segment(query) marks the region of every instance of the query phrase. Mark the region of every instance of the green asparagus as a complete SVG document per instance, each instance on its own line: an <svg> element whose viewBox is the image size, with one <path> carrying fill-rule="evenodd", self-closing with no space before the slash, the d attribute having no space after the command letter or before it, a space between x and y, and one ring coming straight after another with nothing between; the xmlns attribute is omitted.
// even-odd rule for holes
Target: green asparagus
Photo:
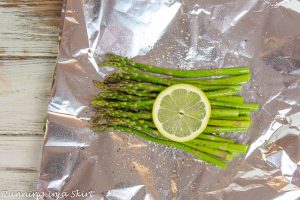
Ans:
<svg viewBox="0 0 300 200"><path fill-rule="evenodd" d="M183 144L167 140L160 139L155 137L153 137L141 131L122 126L112 126L111 129L119 131L124 132L138 136L145 140L159 144L170 147L173 147L181 150L191 154L204 161L215 165L221 168L226 168L227 164L223 161L213 156L211 156L196 149ZM102 126L103 127L95 126L94 129L96 131L102 131L106 129L108 127Z"/></svg>
<svg viewBox="0 0 300 200"><path fill-rule="evenodd" d="M207 77L216 76L233 75L237 75L246 74L250 72L250 68L248 67L231 68L217 69L210 69L192 70L188 70L172 69L162 68L158 67L135 62L128 59L127 58L112 54L108 54L107 57L109 61L111 61L121 63L125 65L129 65L136 68L140 69L146 72L148 72L166 75L175 77L190 78Z"/></svg>
<svg viewBox="0 0 300 200"><path fill-rule="evenodd" d="M225 138L222 134L233 133L246 132L251 123L250 113L259 108L259 104L254 104L244 103L243 96L238 96L243 84L250 79L250 67L229 68L221 69L187 70L163 68L135 62L127 58L111 54L107 54L107 60L98 65L114 67L116 71L106 76L102 82L98 81L93 81L94 85L102 91L91 101L91 105L95 108L96 115L93 119L93 126L95 131L100 132L107 130L115 130L135 135L152 142L170 147L177 148L193 155L202 160L213 164L222 168L226 168L226 161L231 161L233 157L238 156L247 151L248 145L236 144L233 139ZM157 129L152 120L152 106L158 94L163 91L169 86L181 83L191 84L201 89L209 100L212 107L208 125L203 132L194 139L187 142L176 142L166 139Z"/></svg>
<svg viewBox="0 0 300 200"><path fill-rule="evenodd" d="M104 62L99 64L99 66L109 66L118 68L129 74L124 74L123 77L124 79L137 81L144 82L150 82L162 85L169 86L174 84L183 83L193 84L208 85L235 85L243 83L248 81L251 75L247 74L239 75L238 76L226 77L210 79L183 79L168 77L163 78L161 77L143 73L143 72L137 69L123 65L122 63L110 62Z"/></svg>

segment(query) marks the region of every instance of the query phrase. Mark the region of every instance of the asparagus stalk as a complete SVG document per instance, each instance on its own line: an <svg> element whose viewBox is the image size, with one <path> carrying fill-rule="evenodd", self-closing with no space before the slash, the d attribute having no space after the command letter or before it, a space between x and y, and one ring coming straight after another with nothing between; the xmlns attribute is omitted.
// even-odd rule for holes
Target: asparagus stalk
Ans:
<svg viewBox="0 0 300 200"><path fill-rule="evenodd" d="M113 126L118 125L125 126L130 128L139 130L144 132L150 135L163 138L164 139L165 139L156 129L156 128L153 122L142 120L133 121L129 119L125 118L108 118L106 121L105 125ZM234 143L234 140L229 139L211 135L204 134L200 134L197 138L201 140L206 140L218 142L229 143Z"/></svg>
<svg viewBox="0 0 300 200"><path fill-rule="evenodd" d="M227 138L218 137L218 136L203 134L204 133L200 134L197 138L205 140L215 141L218 142L233 143L234 143L234 140Z"/></svg>
<svg viewBox="0 0 300 200"><path fill-rule="evenodd" d="M239 116L237 117L232 118L228 117L219 118L217 117L210 117L213 119L219 119L228 120L243 121L251 121L251 120L250 116Z"/></svg>
<svg viewBox="0 0 300 200"><path fill-rule="evenodd" d="M233 157L231 152L226 151L219 149L212 148L204 146L201 146L191 142L187 142L182 144L185 144L187 146L194 148L192 149L196 149L198 150L209 154L220 158L227 161L231 161Z"/></svg>
<svg viewBox="0 0 300 200"><path fill-rule="evenodd" d="M250 109L236 108L230 107L220 106L216 106L212 105L212 109L226 109L237 110L239 112L239 116L248 116L249 118L250 114Z"/></svg>
<svg viewBox="0 0 300 200"><path fill-rule="evenodd" d="M156 95L155 93L151 93L151 91L145 90L137 90L133 88L127 87L117 87L113 88L109 87L103 82L97 81L93 81L94 85L100 89L111 91L115 91L122 92L133 95L141 97L156 97Z"/></svg>
<svg viewBox="0 0 300 200"><path fill-rule="evenodd" d="M112 126L119 125L125 126L130 128L139 130L156 137L159 137L164 138L156 129L156 128L153 122L142 120L133 121L129 119L125 118L108 118L106 122L106 125ZM208 140L217 142L228 143L234 143L234 141L230 139L226 138L223 138L211 135L201 134L198 136L198 140Z"/></svg>
<svg viewBox="0 0 300 200"><path fill-rule="evenodd" d="M205 79L177 79L171 80L171 83L175 84L180 83L196 84L207 85L236 85L247 82L250 78L250 74L245 74L241 75L228 77Z"/></svg>
<svg viewBox="0 0 300 200"><path fill-rule="evenodd" d="M97 108L97 107L114 108L121 108L123 109L136 111L139 110L151 110L151 106L152 106L154 101L153 100L149 100L133 102L108 102L104 100L92 100L91 103L91 105Z"/></svg>
<svg viewBox="0 0 300 200"><path fill-rule="evenodd" d="M111 91L105 91L107 92L102 92L97 95L94 99L97 100L110 100L127 101L135 101L146 100L150 100L148 99L152 97L145 96L141 97L124 93L115 91L109 92ZM151 94L150 96L152 96Z"/></svg>
<svg viewBox="0 0 300 200"><path fill-rule="evenodd" d="M250 76L249 74L245 74L236 76L222 78L208 79L178 79L170 77L163 78L161 77L143 73L143 72L137 69L123 65L122 63L110 62L105 62L98 64L101 66L110 66L118 68L129 74L123 76L123 78L129 80L133 80L143 82L150 82L163 85L168 86L175 84L182 83L196 84L205 85L235 85L246 82L249 80Z"/></svg>
<svg viewBox="0 0 300 200"><path fill-rule="evenodd" d="M110 108L106 108L101 110L101 118L103 118L105 116L113 118L125 118L133 120L141 120L139 119L146 120L152 120L152 114L149 112L144 112L146 111L140 112L129 112L127 111Z"/></svg>
<svg viewBox="0 0 300 200"><path fill-rule="evenodd" d="M244 100L242 96L232 96L228 95L226 96L220 96L210 97L210 99L215 101L222 102L236 103L240 103L240 104L244 103Z"/></svg>
<svg viewBox="0 0 300 200"><path fill-rule="evenodd" d="M231 153L224 151L220 149L215 149L203 146L195 145L194 143L190 142L189 142L184 143L184 144L198 150L218 157L228 161L231 161L233 156L232 155ZM142 127L137 129L140 130L147 134L153 136L161 138L159 139L164 139L166 140L158 131L154 129L149 126L150 127ZM213 136L211 137L210 138L208 134L207 137L203 136L204 138L208 140L208 139L213 141L222 140L222 142L227 142L232 143L232 140L227 139L223 138L218 138ZM135 129L139 126L138 124L134 127L130 127L130 125L131 124L127 123L127 127Z"/></svg>
<svg viewBox="0 0 300 200"><path fill-rule="evenodd" d="M158 93L151 93L154 91L147 91L147 89L143 90L143 94L149 94L146 96L138 96L135 94L140 92L140 91L129 88L129 93L131 94L126 94L127 91L128 93L128 89L123 87L124 88L114 88L112 92L109 86L102 87L100 83L96 85L98 86L98 88L104 89L107 91L99 93L96 97L96 99L109 99L113 100L132 101L136 101L141 100L152 99L156 98L157 94ZM231 94L231 93L235 93L235 91L231 89L228 89L224 90L219 90L220 93L218 95L220 96L218 97L217 98L215 97L211 97L210 92L206 92L209 94L207 95L210 100L217 100L219 101L219 97L220 97L220 99L220 100L227 97L225 96L221 96L219 95L225 95L226 93Z"/></svg>
<svg viewBox="0 0 300 200"><path fill-rule="evenodd" d="M254 110L258 110L259 108L259 104L252 104L242 103L244 104L238 103L222 102L214 101L210 101L211 105L214 106L220 106L224 107L237 108L245 109Z"/></svg>
<svg viewBox="0 0 300 200"><path fill-rule="evenodd" d="M122 75L122 78L128 80L132 80L142 82L149 82L158 84L168 86L172 85L171 78L163 78L156 76L148 74L144 74L144 73L137 69L126 66L121 63L111 62L103 62L98 65L100 66L109 66L118 68L127 73Z"/></svg>
<svg viewBox="0 0 300 200"><path fill-rule="evenodd" d="M181 143L173 142L174 141L164 140L159 138L153 137L141 131L122 126L112 126L111 128L118 131L127 133L138 136L143 139L152 142L162 145L176 148L191 154L195 156L199 159L205 161L205 162L213 164L221 168L226 168L227 164L223 161L213 156L211 156L191 147L185 145ZM96 131L104 131L102 130L107 127L103 127L95 126L94 129Z"/></svg>
<svg viewBox="0 0 300 200"><path fill-rule="evenodd" d="M117 99L118 97L118 95L124 95L123 92L128 94L141 97L142 98L137 98L135 97L131 98L128 96L127 95L124 99L128 97L128 99L133 100L141 99L145 99L146 97L151 98L156 98L157 94L152 92L157 92L150 89L149 91L146 87L142 90L137 90L136 88L132 87L113 87L105 86L105 84L101 82L97 82L95 81L96 86L101 89L104 89L110 91L115 92L115 93L99 95L101 99L101 96L105 96L102 98L113 99ZM218 97L223 97L224 99L226 95L230 95L235 94L238 92L234 89L227 89L223 90L219 90L211 92L207 92L206 95L209 98L207 99L211 99L215 100L217 96ZM121 94L117 94L117 92L121 92ZM231 102L234 103L236 102Z"/></svg>
<svg viewBox="0 0 300 200"><path fill-rule="evenodd" d="M118 102L112 102L106 101L108 105L109 103L111 107L105 108L103 107L105 106L97 106L96 104L95 108L100 107L99 111L101 111L102 112L98 115L102 115L99 117L102 118L101 116L106 115L109 117L124 118L128 118L134 120L141 119L148 120L152 120L152 113L150 112L152 104L147 110L146 108L143 112L139 112L125 111L128 110L132 110L130 109L132 106L123 107L123 108L119 108L117 106L119 105L114 106L115 103L120 103ZM246 116L239 116L239 112L238 110L230 109L212 109L211 112L211 118L214 119L224 119L228 120L245 121L250 121L250 117ZM127 102L126 101L127 105L133 103L131 102ZM94 101L97 102L99 99L96 98ZM127 110L119 110L121 109L125 109Z"/></svg>
<svg viewBox="0 0 300 200"><path fill-rule="evenodd" d="M224 150L224 151L237 152L246 153L248 148L248 145L235 144L225 143L209 141L202 140L196 139L192 140L191 143L193 143L197 145L209 147Z"/></svg>
<svg viewBox="0 0 300 200"><path fill-rule="evenodd" d="M191 70L169 69L138 63L135 62L128 59L127 58L112 54L108 54L107 57L110 61L119 62L142 70L146 72L148 72L166 75L175 77L190 78L194 78L212 76L236 75L237 75L250 73L250 68L248 67L231 68L219 69L211 69Z"/></svg>
<svg viewBox="0 0 300 200"><path fill-rule="evenodd" d="M240 91L242 87L241 85L232 85L234 86L228 85L208 85L192 84L195 86L200 88L201 90L206 92L220 90L231 89L236 91Z"/></svg>
<svg viewBox="0 0 300 200"><path fill-rule="evenodd" d="M128 102L124 101L116 101L110 102L105 100L99 99L95 98L97 99L92 100L91 104L95 107L100 107L115 108L119 109L119 108L127 110L134 110L132 111L141 110L151 110L154 102L154 99L139 101ZM239 115L245 115L250 114L250 110L244 109L240 109L221 107L223 108L217 106L217 108L213 108L211 114L212 118L215 117L219 116L228 117L237 117L237 112L238 114ZM122 97L120 97L120 100L122 100Z"/></svg>
<svg viewBox="0 0 300 200"><path fill-rule="evenodd" d="M108 118L107 121L108 124L111 125L122 125L127 126L131 128L135 128L141 130L149 128L156 128L153 122L142 120L138 120L134 121L130 119L124 118ZM153 135L159 135L158 132ZM154 133L153 131L152 133Z"/></svg>
<svg viewBox="0 0 300 200"><path fill-rule="evenodd" d="M239 116L239 112L238 110L230 109L212 109L211 114L211 118L222 118L220 119L227 117L229 117L234 118Z"/></svg>
<svg viewBox="0 0 300 200"><path fill-rule="evenodd" d="M207 126L203 132L203 133L210 134L215 134L228 133L239 132L243 132L247 131L248 128L242 127L223 127L211 126Z"/></svg>
<svg viewBox="0 0 300 200"><path fill-rule="evenodd" d="M212 126L216 126L233 127L243 127L248 128L250 126L251 122L249 121L241 121L235 120L237 121L229 120L222 120L214 119L210 119L208 123L208 125Z"/></svg>
<svg viewBox="0 0 300 200"><path fill-rule="evenodd" d="M93 81L94 85L99 88L107 91L118 92L126 93L132 95L142 97L141 99L150 98L156 98L157 94L153 92L159 92L166 88L167 87L161 86L159 86L154 89L154 87L149 86L148 88L147 86L148 84L137 83L135 87L133 83L130 85L125 85L119 86L122 84L116 84L110 85L112 84L106 84L103 82L97 81ZM224 97L228 95L233 95L237 93L239 88L234 88L230 89L227 89L214 91L210 92L206 92L206 96L210 99L215 99L218 97ZM110 99L117 99L117 93L114 93L109 96L105 94L106 99L112 98ZM122 97L119 98L122 99Z"/></svg>
<svg viewBox="0 0 300 200"><path fill-rule="evenodd" d="M248 109L238 109L239 113L239 116L250 116L250 110Z"/></svg>
<svg viewBox="0 0 300 200"><path fill-rule="evenodd" d="M102 84L99 85L100 88L107 88L112 87L110 88L115 88L115 90L120 87L129 87L128 83L129 84L134 86L132 87L138 90L145 90L147 89L152 91L159 92L166 88L168 86L159 85L152 83L147 82L147 83L131 81L129 80L125 81L119 80L118 76L123 76L119 73L115 73L117 74L112 74L107 77L104 81L104 84L108 85L106 87ZM236 85L232 86L230 85L208 85L192 84L195 86L200 88L201 90L206 91L211 91L229 89L233 90L240 91L240 90L242 86L240 85ZM96 85L97 87L97 81L94 81ZM119 84L120 82L121 86L117 84Z"/></svg>
<svg viewBox="0 0 300 200"><path fill-rule="evenodd" d="M221 96L224 97L231 95L234 95L238 93L239 91L240 90L232 89L223 89L225 90L220 90L209 92L204 93L206 94L207 98L212 99L214 99Z"/></svg>
<svg viewBox="0 0 300 200"><path fill-rule="evenodd" d="M193 85L200 88L201 90L206 91L213 91L217 90L232 89L237 91L241 91L239 90L243 87L240 85L207 85L195 84L191 84ZM105 84L117 83L126 80L131 80L130 75L129 75L125 73L121 73L117 72L119 73L114 73L107 76L104 81ZM150 84L148 81L147 84ZM152 84L154 84L153 82Z"/></svg>
<svg viewBox="0 0 300 200"><path fill-rule="evenodd" d="M114 84L107 84L106 88L110 90L118 90L120 88L128 89L129 88L135 90L146 90L150 92L159 92L165 89L166 87L167 86L158 85L150 83L135 82L131 81L124 81Z"/></svg>

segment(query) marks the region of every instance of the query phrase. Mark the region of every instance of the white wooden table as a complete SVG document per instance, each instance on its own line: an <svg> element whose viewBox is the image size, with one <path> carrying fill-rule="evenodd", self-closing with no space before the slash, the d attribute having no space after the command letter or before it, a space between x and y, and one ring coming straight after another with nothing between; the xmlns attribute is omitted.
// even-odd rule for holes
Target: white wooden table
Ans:
<svg viewBox="0 0 300 200"><path fill-rule="evenodd" d="M47 105L49 98L58 47L58 29L60 22L60 17L62 0L0 0L0 180L0 191L21 191L25 192L36 191L37 182L41 157L43 141L43 121L46 115Z"/></svg>

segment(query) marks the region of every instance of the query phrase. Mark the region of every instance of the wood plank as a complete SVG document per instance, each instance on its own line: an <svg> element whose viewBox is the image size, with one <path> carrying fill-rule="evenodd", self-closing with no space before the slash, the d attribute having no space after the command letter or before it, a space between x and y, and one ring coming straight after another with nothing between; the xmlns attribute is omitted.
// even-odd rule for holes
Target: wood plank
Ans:
<svg viewBox="0 0 300 200"><path fill-rule="evenodd" d="M42 153L43 139L41 135L37 136L28 136L42 133L43 119L46 114L55 62L57 54L58 44L58 34L62 4L63 0L0 0L0 93L0 186L0 191L17 191L26 192L35 191L38 179L40 162ZM12 199L30 199L17 197Z"/></svg>
<svg viewBox="0 0 300 200"><path fill-rule="evenodd" d="M57 56L58 44L58 34L63 0L5 0L0 2L0 28L0 66L0 106L0 135L21 134L42 134L43 120L46 114L55 62Z"/></svg>
<svg viewBox="0 0 300 200"><path fill-rule="evenodd" d="M15 134L34 134L32 135L42 134L43 121L47 112L47 105L49 98L51 88L53 72L55 67L55 59L28 59L26 60L20 60L16 61L12 60L0 61L0 66L6 66L3 68L0 67L0 106L0 130L0 134L8 135Z"/></svg>
<svg viewBox="0 0 300 200"><path fill-rule="evenodd" d="M43 140L43 136L0 136L0 179L1 177L0 186L0 191L20 191L25 192L36 191L37 184L39 173L41 156L42 154Z"/></svg>
<svg viewBox="0 0 300 200"><path fill-rule="evenodd" d="M60 20L62 4L63 0L26 0L22 1L18 0L7 0L3 2L0 2L0 14L1 18L0 23L0 46L0 59L17 58L25 58L29 56L37 58L45 57L48 58L50 57L55 58L57 54L58 28L61 20Z"/></svg>

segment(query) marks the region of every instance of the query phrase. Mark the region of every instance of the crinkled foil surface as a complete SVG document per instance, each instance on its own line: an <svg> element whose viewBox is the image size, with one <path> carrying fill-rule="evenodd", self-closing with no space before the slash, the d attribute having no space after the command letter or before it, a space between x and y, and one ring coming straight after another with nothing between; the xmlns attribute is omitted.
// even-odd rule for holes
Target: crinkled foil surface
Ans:
<svg viewBox="0 0 300 200"><path fill-rule="evenodd" d="M46 192L70 193L75 190L84 191L93 191L92 197L67 197L59 199L120 200L206 199L210 200L235 199L289 200L300 199L300 128L300 2L296 0L273 1L253 0L246 1L220 0L101 0L67 0L63 9L61 41L51 99L49 104L47 126L38 188L39 192ZM231 162L225 171L196 160L191 156L178 150L153 144L130 135L114 132L98 134L91 131L89 119L94 114L89 103L91 98L99 92L92 84L92 80L102 80L110 69L98 70L97 63L103 59L103 55L109 52L131 57L138 61L164 67L178 67L184 69L217 68L249 65L252 70L252 80L243 87L242 94L248 102L256 102L261 104L261 109L251 115L253 123L246 134L232 135L242 143L250 143L250 149L246 155ZM56 199L45 195L44 199Z"/></svg>

